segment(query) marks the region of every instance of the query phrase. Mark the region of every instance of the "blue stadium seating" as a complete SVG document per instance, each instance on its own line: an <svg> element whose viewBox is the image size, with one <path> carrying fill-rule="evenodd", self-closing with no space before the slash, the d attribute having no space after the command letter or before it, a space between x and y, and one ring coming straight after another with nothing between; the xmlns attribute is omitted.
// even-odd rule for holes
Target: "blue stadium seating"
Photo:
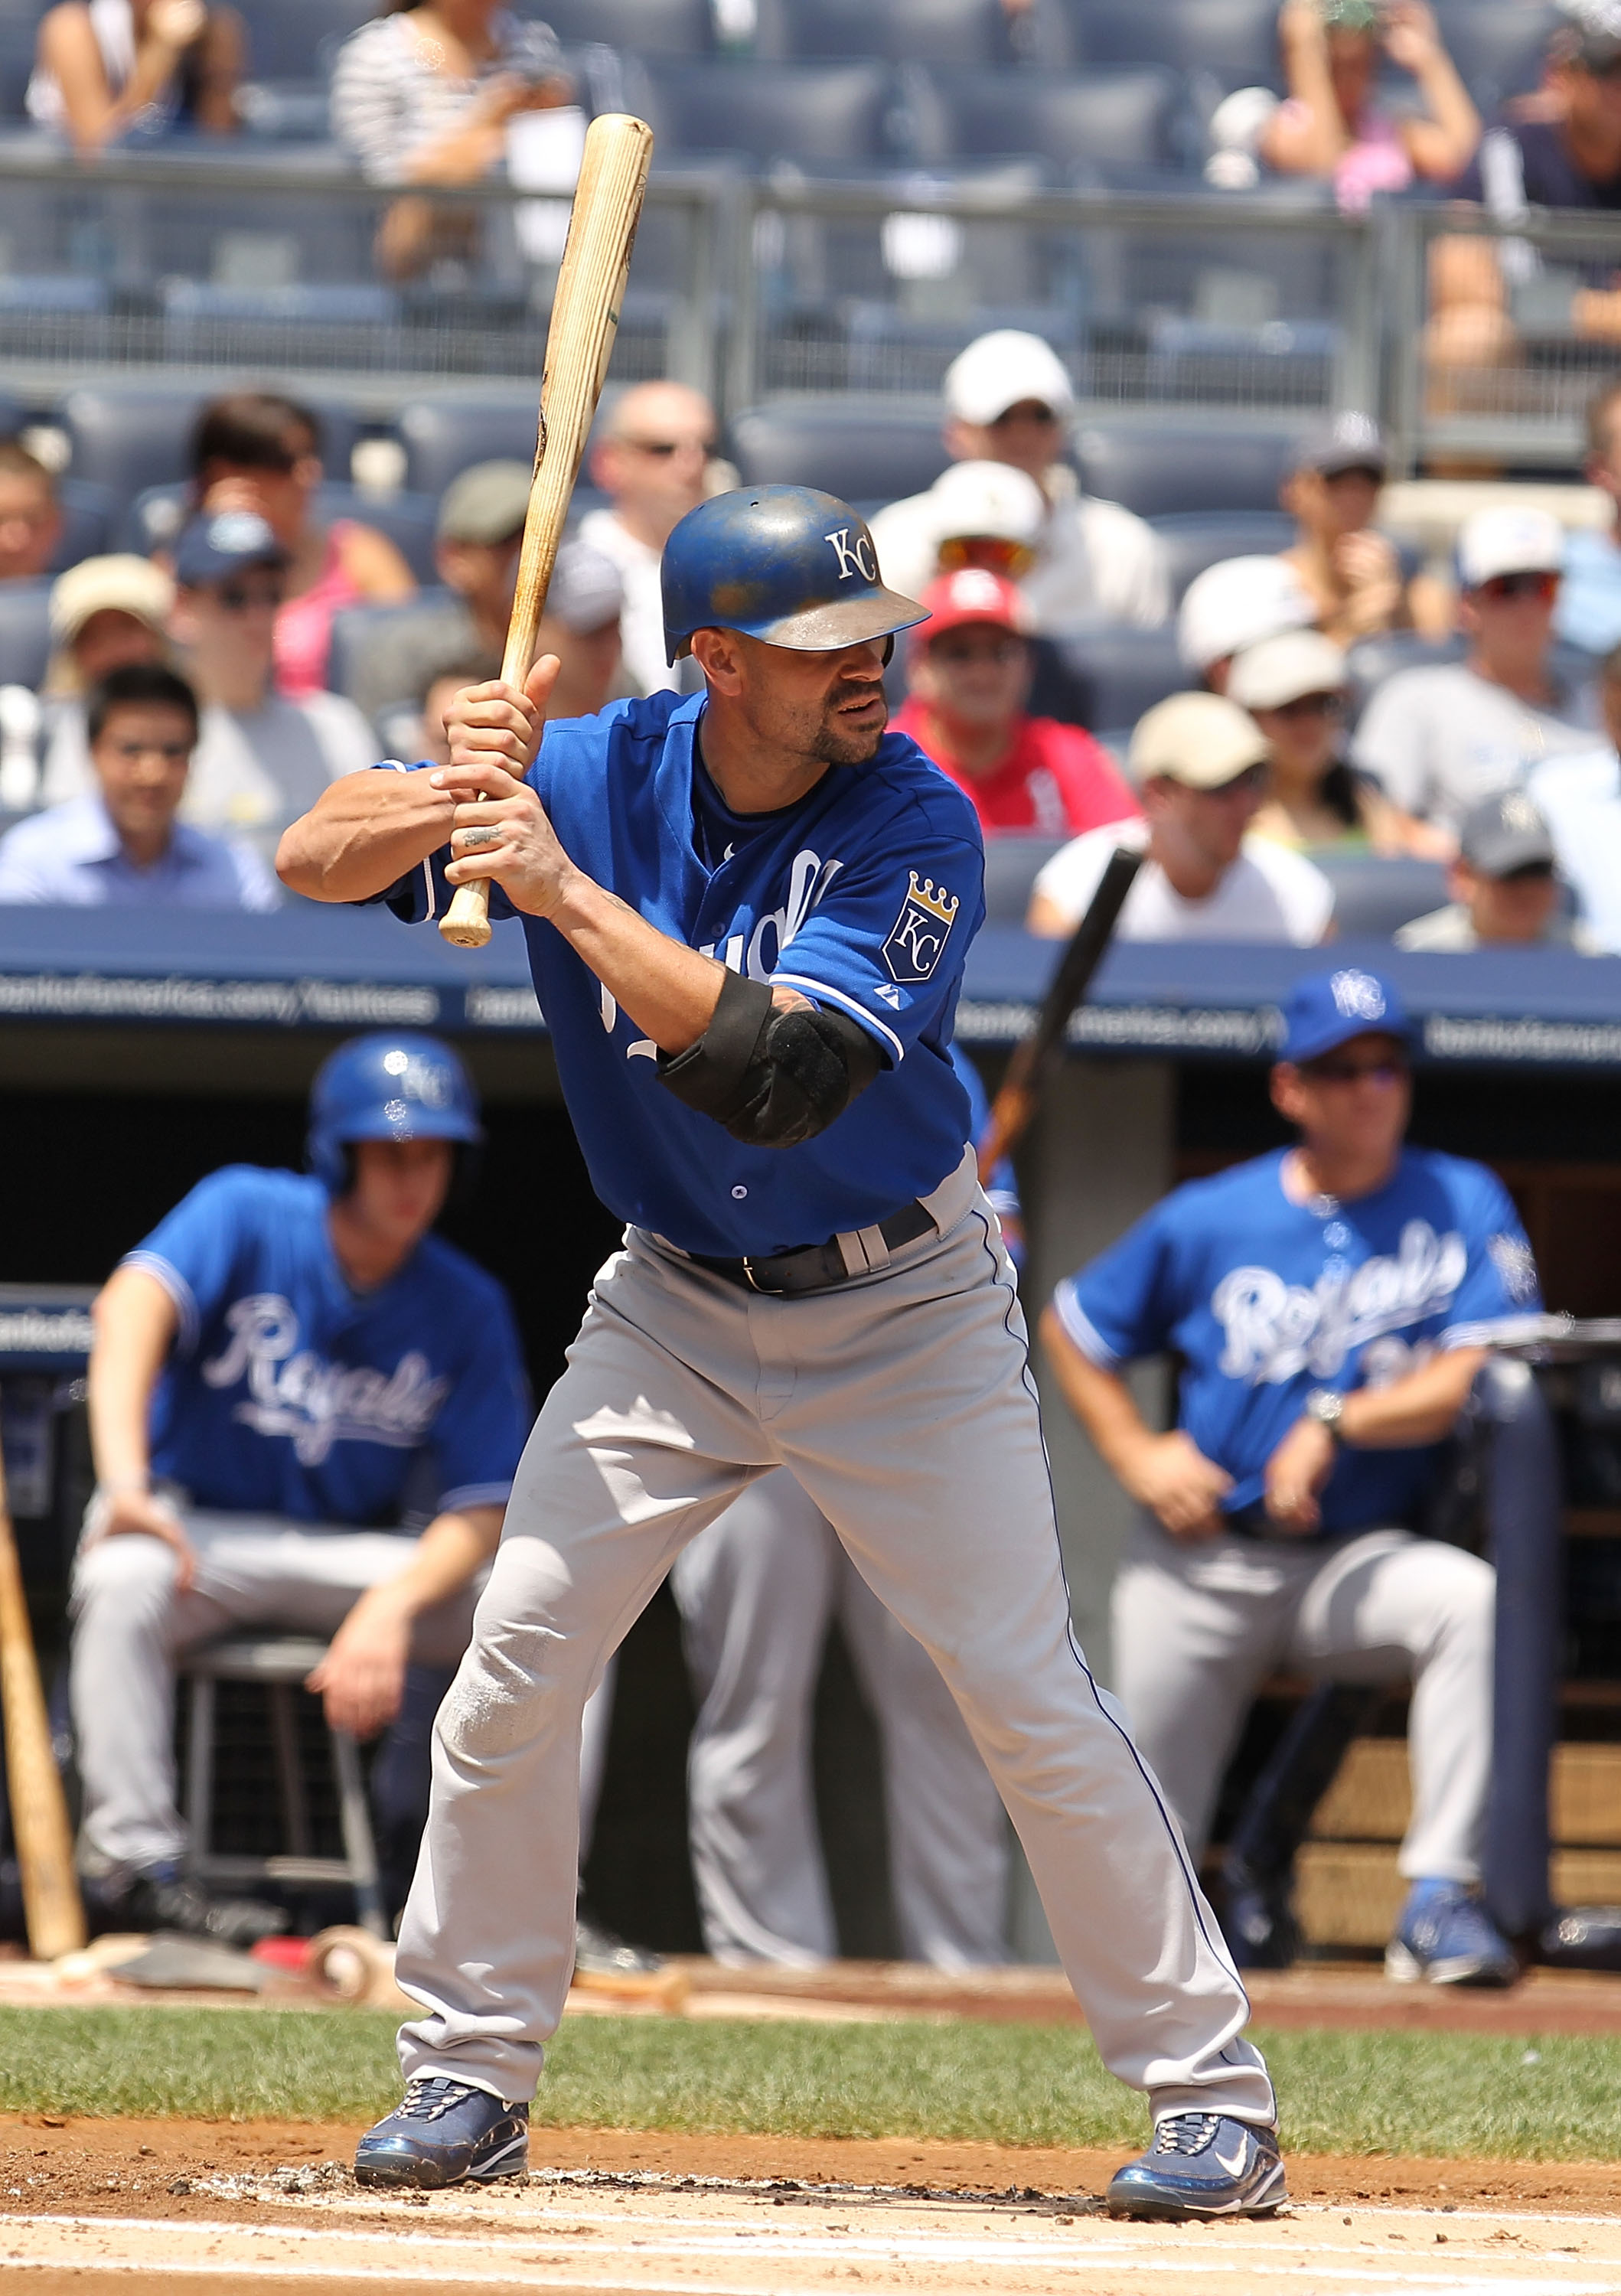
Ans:
<svg viewBox="0 0 1621 2296"><path fill-rule="evenodd" d="M62 533L52 562L52 573L62 571L87 557L102 554L110 549L119 503L110 488L70 479L59 481L58 496L64 514Z"/></svg>
<svg viewBox="0 0 1621 2296"><path fill-rule="evenodd" d="M1118 627L1109 627L1054 642L1066 668L1088 695L1085 723L1100 735L1116 742L1123 741L1142 715L1159 701L1194 684L1178 653L1174 628L1147 631Z"/></svg>
<svg viewBox="0 0 1621 2296"><path fill-rule="evenodd" d="M1335 893L1335 924L1341 937L1388 938L1403 925L1446 905L1450 898L1445 865L1407 856L1377 857L1357 849L1340 854L1331 848L1314 851L1311 857L1328 877Z"/></svg>
<svg viewBox="0 0 1621 2296"><path fill-rule="evenodd" d="M15 438L26 426L29 418L22 402L8 392L0 391L0 438Z"/></svg>
<svg viewBox="0 0 1621 2296"><path fill-rule="evenodd" d="M115 495L128 502L148 487L178 481L187 475L188 443L205 397L143 384L82 386L65 396L56 411L70 441L70 475L110 488Z"/></svg>
<svg viewBox="0 0 1621 2296"><path fill-rule="evenodd" d="M548 21L563 43L602 43L647 56L697 58L708 54L713 46L711 10L708 0L535 0L518 12Z"/></svg>
<svg viewBox="0 0 1621 2296"><path fill-rule="evenodd" d="M1077 436L1074 452L1084 488L1092 495L1122 503L1145 517L1217 511L1264 511L1276 508L1279 488L1288 469L1297 431L1178 428L1099 422L1088 424Z"/></svg>
<svg viewBox="0 0 1621 2296"><path fill-rule="evenodd" d="M736 153L763 166L774 161L837 162L867 171L888 157L885 125L891 97L891 75L882 64L872 62L819 66L733 62L670 65L644 78L642 99L662 154Z"/></svg>
<svg viewBox="0 0 1621 2296"><path fill-rule="evenodd" d="M378 12L374 0L239 0L239 11L245 20L248 39L248 78L257 81L310 82L329 73L333 54L342 39Z"/></svg>
<svg viewBox="0 0 1621 2296"><path fill-rule="evenodd" d="M884 502L910 495L931 485L950 459L941 439L939 408L898 398L830 397L780 399L742 412L731 425L731 451L745 485L780 482L814 486L853 503Z"/></svg>
<svg viewBox="0 0 1621 2296"><path fill-rule="evenodd" d="M760 58L811 62L830 59L872 58L896 62L985 67L1011 61L1001 0L883 0L876 6L872 0L760 0L759 21L752 52Z"/></svg>
<svg viewBox="0 0 1621 2296"><path fill-rule="evenodd" d="M1295 520L1280 510L1175 512L1156 518L1152 522L1164 547L1174 599L1178 603L1192 580L1210 566L1234 557L1273 554L1290 547L1297 537Z"/></svg>
<svg viewBox="0 0 1621 2296"><path fill-rule="evenodd" d="M1182 97L1177 76L1161 67L1152 65L1073 74L939 70L929 73L914 99L919 159L926 163L996 157L1038 157L1060 179L1114 164L1168 168L1176 164L1175 125Z"/></svg>
<svg viewBox="0 0 1621 2296"><path fill-rule="evenodd" d="M327 676L330 689L356 699L355 675L369 638L397 617L418 613L422 606L449 605L454 603L453 592L431 583L405 605L361 605L346 608L333 617Z"/></svg>
<svg viewBox="0 0 1621 2296"><path fill-rule="evenodd" d="M532 462L536 442L536 394L509 397L443 395L412 402L402 409L396 426L406 453L405 487L412 491L437 498L461 470L494 458Z"/></svg>
<svg viewBox="0 0 1621 2296"><path fill-rule="evenodd" d="M1067 840L1014 834L988 835L985 840L984 894L987 924L1022 924L1037 873Z"/></svg>
<svg viewBox="0 0 1621 2296"><path fill-rule="evenodd" d="M1437 0L1437 20L1450 54L1487 119L1504 98L1530 91L1538 84L1551 35L1561 20L1557 8L1542 0Z"/></svg>
<svg viewBox="0 0 1621 2296"><path fill-rule="evenodd" d="M36 689L43 680L50 652L48 607L51 583L0 582L0 684L21 684Z"/></svg>
<svg viewBox="0 0 1621 2296"><path fill-rule="evenodd" d="M1084 65L1160 63L1180 72L1208 73L1226 89L1251 84L1282 86L1277 35L1278 0L1062 0L1070 22L1077 62Z"/></svg>
<svg viewBox="0 0 1621 2296"><path fill-rule="evenodd" d="M378 529L394 542L421 584L437 580L433 550L438 505L436 497L402 491L386 495L371 494L344 481L323 484L315 498L315 515L325 525L340 519L353 519ZM170 546L185 517L192 489L186 480L145 488L128 507L118 537L119 547L144 554ZM102 489L81 489L100 494Z"/></svg>

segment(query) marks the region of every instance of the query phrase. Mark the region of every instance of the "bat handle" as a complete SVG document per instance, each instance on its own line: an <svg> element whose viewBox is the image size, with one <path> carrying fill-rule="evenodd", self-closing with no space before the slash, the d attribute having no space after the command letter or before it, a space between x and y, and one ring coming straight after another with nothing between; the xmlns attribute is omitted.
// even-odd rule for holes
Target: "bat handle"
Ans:
<svg viewBox="0 0 1621 2296"><path fill-rule="evenodd" d="M447 912L440 921L438 929L445 940L460 947L480 948L490 941L492 931L489 916L489 880L478 880L457 887Z"/></svg>

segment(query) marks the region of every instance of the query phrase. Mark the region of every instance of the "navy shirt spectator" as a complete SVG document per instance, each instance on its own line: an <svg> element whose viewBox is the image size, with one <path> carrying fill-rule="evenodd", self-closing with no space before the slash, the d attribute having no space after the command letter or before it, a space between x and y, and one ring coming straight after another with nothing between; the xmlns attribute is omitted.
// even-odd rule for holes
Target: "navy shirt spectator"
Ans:
<svg viewBox="0 0 1621 2296"><path fill-rule="evenodd" d="M266 865L251 849L201 832L176 820L199 728L197 700L185 682L160 665L135 665L112 672L90 698L87 720L96 791L24 820L0 841L0 901L89 906L125 906L269 909L278 905L279 894Z"/></svg>

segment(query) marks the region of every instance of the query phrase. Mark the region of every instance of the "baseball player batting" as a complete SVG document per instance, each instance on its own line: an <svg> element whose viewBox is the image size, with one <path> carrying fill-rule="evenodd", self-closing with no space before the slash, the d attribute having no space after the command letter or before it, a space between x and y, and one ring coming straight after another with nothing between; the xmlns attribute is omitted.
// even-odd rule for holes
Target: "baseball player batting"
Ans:
<svg viewBox="0 0 1621 2296"><path fill-rule="evenodd" d="M827 494L777 485L717 496L686 515L667 543L661 574L668 657L694 657L707 690L684 700L667 691L540 731L554 659L527 681L469 688L450 711L451 767L364 774L333 784L283 839L278 866L291 887L329 902L384 899L411 920L441 910L448 886L488 880L492 915L520 914L569 1106L597 1193L628 1224L527 1447L470 1648L437 1723L431 1813L400 1934L397 1977L423 2013L401 2030L405 2102L360 2141L356 2172L365 2183L433 2186L523 2170L528 2103L563 2005L572 1948L580 1712L607 1660L684 1546L757 1479L787 1466L877 1595L936 1660L1018 1828L1066 1969L1107 2064L1151 2099L1155 2140L1109 2186L1116 2213L1179 2217L1269 2212L1284 2198L1272 2082L1245 2030L1248 2005L1161 1794L1074 1640L1023 1322L1008 1259L974 1169L965 1095L948 1056L964 953L983 916L981 840L970 805L905 735L888 734L883 668L921 606L884 588L865 523Z"/></svg>

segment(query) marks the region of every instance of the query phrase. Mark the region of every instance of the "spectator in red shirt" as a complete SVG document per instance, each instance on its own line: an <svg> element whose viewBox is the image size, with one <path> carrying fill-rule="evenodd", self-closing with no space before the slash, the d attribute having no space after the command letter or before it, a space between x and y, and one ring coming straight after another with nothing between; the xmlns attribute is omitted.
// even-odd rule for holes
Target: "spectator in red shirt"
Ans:
<svg viewBox="0 0 1621 2296"><path fill-rule="evenodd" d="M1033 672L1028 609L1014 584L985 568L969 566L938 578L923 594L931 618L913 633L908 699L892 724L909 735L973 800L984 832L1062 837L1137 815L1140 809L1130 787L1103 747L1081 727L1026 714Z"/></svg>

